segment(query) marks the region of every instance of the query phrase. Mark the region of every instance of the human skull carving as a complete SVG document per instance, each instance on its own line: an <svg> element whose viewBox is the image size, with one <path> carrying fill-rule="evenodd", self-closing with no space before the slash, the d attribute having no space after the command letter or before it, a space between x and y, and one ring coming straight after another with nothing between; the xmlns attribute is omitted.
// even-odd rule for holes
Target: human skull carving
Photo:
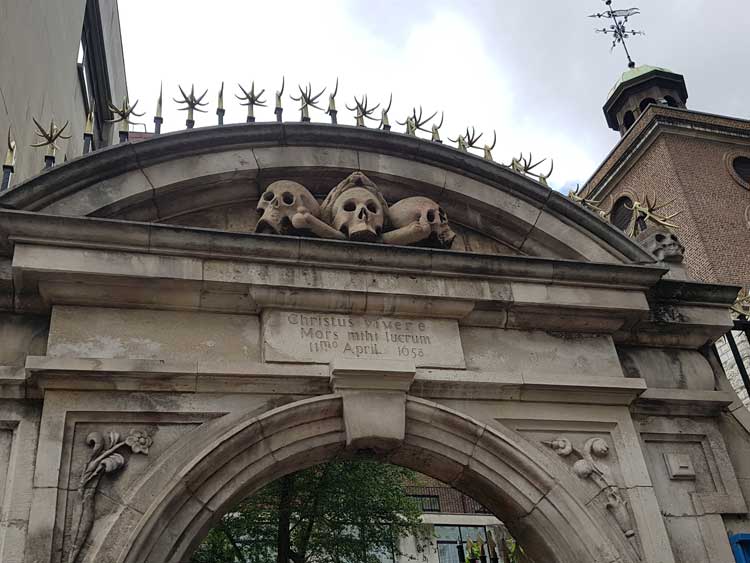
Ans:
<svg viewBox="0 0 750 563"><path fill-rule="evenodd" d="M260 199L257 206L257 210L260 215L254 232L286 235L291 234L297 234L299 229L295 228L292 219L297 213L308 213L315 217L320 217L320 206L311 193L302 185L296 182L288 180L280 180L274 182L267 187Z"/></svg>
<svg viewBox="0 0 750 563"><path fill-rule="evenodd" d="M680 242L677 236L666 228L659 226L654 226L648 228L638 235L637 239L644 247L649 252L653 255L656 260L666 262L679 263L683 261L684 257L684 247Z"/></svg>
<svg viewBox="0 0 750 563"><path fill-rule="evenodd" d="M364 242L373 242L380 239L384 227L387 209L385 201L373 182L360 172L354 172L331 191L322 205L322 211L323 219L331 224L334 229L342 233L350 240Z"/></svg>
<svg viewBox="0 0 750 563"><path fill-rule="evenodd" d="M364 188L358 187L349 190L336 200L333 206L333 227L346 235L350 240L371 242L377 240L382 232L385 218L382 206L376 197L368 190Z"/></svg>
<svg viewBox="0 0 750 563"><path fill-rule="evenodd" d="M440 248L450 248L456 236L455 232L449 227L447 213L434 201L424 196L414 196L401 200L389 208L389 218L394 230L384 236L385 243L406 245L419 243L421 245Z"/></svg>

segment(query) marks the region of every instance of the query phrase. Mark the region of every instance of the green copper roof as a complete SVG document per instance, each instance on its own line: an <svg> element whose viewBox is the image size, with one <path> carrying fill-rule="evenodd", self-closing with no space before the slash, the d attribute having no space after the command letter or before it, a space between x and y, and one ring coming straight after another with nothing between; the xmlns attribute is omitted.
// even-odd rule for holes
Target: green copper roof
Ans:
<svg viewBox="0 0 750 563"><path fill-rule="evenodd" d="M634 68L630 68L624 72L618 81L614 85L609 92L607 97L610 98L615 91L620 85L653 71L660 71L675 74L670 70L662 67L658 67L647 65L641 65Z"/></svg>

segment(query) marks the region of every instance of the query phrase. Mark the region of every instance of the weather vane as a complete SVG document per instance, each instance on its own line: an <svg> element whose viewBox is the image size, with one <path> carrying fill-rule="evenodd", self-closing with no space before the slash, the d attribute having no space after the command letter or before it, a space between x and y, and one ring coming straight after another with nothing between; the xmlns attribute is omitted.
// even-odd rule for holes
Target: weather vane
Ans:
<svg viewBox="0 0 750 563"><path fill-rule="evenodd" d="M635 64L630 55L625 40L636 35L645 35L644 32L626 28L629 17L640 14L639 8L617 9L612 9L612 0L603 0L607 8L605 12L592 14L588 17L609 19L613 22L607 27L595 30L596 32L613 36L611 50L615 48L618 43L622 45L628 60L628 68L634 68Z"/></svg>

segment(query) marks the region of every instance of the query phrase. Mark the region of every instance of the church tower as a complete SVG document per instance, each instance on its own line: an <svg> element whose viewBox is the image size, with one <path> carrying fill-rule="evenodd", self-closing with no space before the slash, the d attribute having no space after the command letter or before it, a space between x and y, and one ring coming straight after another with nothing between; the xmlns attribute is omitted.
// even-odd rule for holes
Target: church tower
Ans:
<svg viewBox="0 0 750 563"><path fill-rule="evenodd" d="M670 107L685 108L688 95L683 76L664 68L645 65L629 68L622 75L609 92L603 109L609 128L620 132L622 137L649 104L662 104Z"/></svg>

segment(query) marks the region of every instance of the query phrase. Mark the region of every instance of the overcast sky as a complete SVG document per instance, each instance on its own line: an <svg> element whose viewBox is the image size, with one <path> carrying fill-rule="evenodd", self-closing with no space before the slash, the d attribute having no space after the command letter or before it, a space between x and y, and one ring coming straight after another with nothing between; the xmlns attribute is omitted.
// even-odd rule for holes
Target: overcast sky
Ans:
<svg viewBox="0 0 750 563"><path fill-rule="evenodd" d="M512 154L533 152L534 158L553 157L556 166L550 182L558 190L586 181L620 137L607 128L601 109L610 88L627 66L621 47L610 52L610 39L592 31L604 21L585 17L604 8L602 0L383 0L276 0L263 2L250 0L119 0L129 93L147 113L143 118L150 131L160 83L163 79L165 131L184 128L185 112L177 112L178 83L188 89L193 82L198 95L207 89L208 113L196 115L196 126L214 125L217 94L222 80L225 84L226 123L245 121L245 110L234 97L238 83L266 90L267 108L255 108L258 121L273 121L274 92L286 76L284 120L299 120L299 113L287 94L296 93L297 84L311 82L315 90L332 87L339 76L339 122L353 124L353 114L345 109L355 95L368 94L371 102L386 102L392 92L391 122L403 120L412 107L422 105L426 112L445 111L442 138L454 137L469 125L491 137L497 131L496 161L508 163ZM639 7L642 13L630 19L631 26L647 33L629 41L635 63L663 66L686 76L690 109L747 118L750 114L750 44L748 0L615 0L615 8ZM312 121L328 121L326 114L312 109ZM327 90L321 105L327 105Z"/></svg>

